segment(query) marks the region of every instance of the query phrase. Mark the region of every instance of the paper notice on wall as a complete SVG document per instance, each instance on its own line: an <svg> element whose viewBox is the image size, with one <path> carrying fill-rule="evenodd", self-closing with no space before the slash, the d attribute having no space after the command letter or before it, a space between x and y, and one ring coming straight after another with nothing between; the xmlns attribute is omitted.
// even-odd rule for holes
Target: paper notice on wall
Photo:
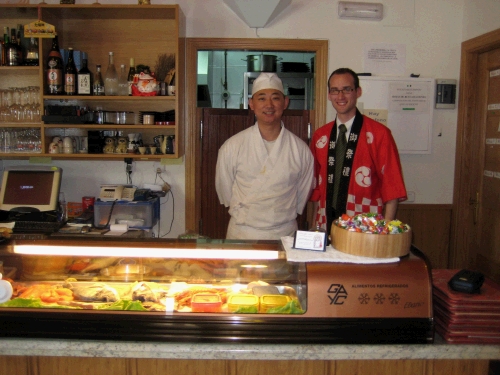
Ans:
<svg viewBox="0 0 500 375"><path fill-rule="evenodd" d="M428 85L421 83L404 82L406 83L391 83L389 86L389 110L392 112L415 112L425 113L429 110L430 100L431 100Z"/></svg>
<svg viewBox="0 0 500 375"><path fill-rule="evenodd" d="M386 126L388 126L388 110L386 109L364 109L363 114L373 119L374 120L379 122Z"/></svg>
<svg viewBox="0 0 500 375"><path fill-rule="evenodd" d="M405 45L401 44L375 43L377 44L370 43L364 44L364 72L370 73L373 75L394 75L401 76L405 75L406 61L406 54Z"/></svg>

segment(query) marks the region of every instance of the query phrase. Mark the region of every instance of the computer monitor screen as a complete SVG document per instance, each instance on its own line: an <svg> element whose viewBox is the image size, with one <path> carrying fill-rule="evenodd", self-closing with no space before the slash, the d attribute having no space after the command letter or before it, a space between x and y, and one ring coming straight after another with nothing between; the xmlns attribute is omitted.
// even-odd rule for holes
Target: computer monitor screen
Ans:
<svg viewBox="0 0 500 375"><path fill-rule="evenodd" d="M56 211L58 204L58 198L60 187L62 170L57 167L6 167L3 174L2 186L0 194L0 210L5 211Z"/></svg>

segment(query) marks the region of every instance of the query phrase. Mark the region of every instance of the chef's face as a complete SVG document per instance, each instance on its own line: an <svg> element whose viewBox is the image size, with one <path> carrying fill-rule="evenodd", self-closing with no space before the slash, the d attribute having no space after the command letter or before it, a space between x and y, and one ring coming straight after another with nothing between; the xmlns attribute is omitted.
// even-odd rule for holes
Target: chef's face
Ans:
<svg viewBox="0 0 500 375"><path fill-rule="evenodd" d="M259 124L264 125L274 125L279 124L281 127L281 119L283 112L287 107L289 103L289 98L284 96L283 93L278 90L272 89L264 89L255 93L249 101L249 106L254 112Z"/></svg>
<svg viewBox="0 0 500 375"><path fill-rule="evenodd" d="M329 92L328 97L337 113L339 120L343 122L347 121L355 116L357 99L361 96L362 92L361 87L355 88L354 78L349 74L335 74L330 78L329 85ZM353 90L348 93L349 90Z"/></svg>

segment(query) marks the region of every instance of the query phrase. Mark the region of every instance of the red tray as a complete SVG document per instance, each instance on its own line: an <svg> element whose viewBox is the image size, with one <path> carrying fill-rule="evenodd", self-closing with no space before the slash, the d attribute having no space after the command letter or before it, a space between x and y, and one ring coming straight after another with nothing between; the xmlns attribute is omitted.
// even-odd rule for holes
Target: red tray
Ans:
<svg viewBox="0 0 500 375"><path fill-rule="evenodd" d="M484 323L480 324L472 322L464 323L458 323L451 321L444 316L439 314L435 314L434 317L436 324L440 324L441 326L445 327L447 331L452 332L460 332L464 333L483 332L488 333L495 336L500 336L500 326L492 325L488 323Z"/></svg>
<svg viewBox="0 0 500 375"><path fill-rule="evenodd" d="M450 311L438 304L434 303L433 307L435 316L438 315L445 319L451 323L456 324L485 325L490 325L496 327L500 327L500 315L496 314L492 314L488 312L462 312L456 313Z"/></svg>
<svg viewBox="0 0 500 375"><path fill-rule="evenodd" d="M436 332L441 336L449 343L454 343L461 344L459 343L480 344L500 344L500 335L496 336L492 336L486 335L482 333L457 333L451 332L441 325L436 323L435 326Z"/></svg>
<svg viewBox="0 0 500 375"><path fill-rule="evenodd" d="M474 306L479 307L486 307L494 309L500 309L500 286L489 278L485 278L483 285L479 294L471 294L456 292L450 289L448 285L448 282L454 274L456 274L459 270L438 269L432 271L433 281L433 294L451 306L457 307L470 307Z"/></svg>
<svg viewBox="0 0 500 375"><path fill-rule="evenodd" d="M454 313L464 312L469 313L477 312L478 313L489 313L495 315L500 315L500 306L496 305L491 305L486 303L476 304L456 304L450 303L450 301L445 295L438 291L433 290L433 300L434 304L440 304L444 309L449 310Z"/></svg>

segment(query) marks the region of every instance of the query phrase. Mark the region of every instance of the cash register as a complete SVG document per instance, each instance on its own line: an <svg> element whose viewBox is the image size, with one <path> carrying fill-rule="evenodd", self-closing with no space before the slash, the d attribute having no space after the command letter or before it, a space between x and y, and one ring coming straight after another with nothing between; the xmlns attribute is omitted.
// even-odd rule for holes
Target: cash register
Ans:
<svg viewBox="0 0 500 375"><path fill-rule="evenodd" d="M59 208L59 195L62 173L62 169L54 166L12 166L4 169L0 195L0 221L4 223L14 223L13 233L51 233L57 231L63 224Z"/></svg>

